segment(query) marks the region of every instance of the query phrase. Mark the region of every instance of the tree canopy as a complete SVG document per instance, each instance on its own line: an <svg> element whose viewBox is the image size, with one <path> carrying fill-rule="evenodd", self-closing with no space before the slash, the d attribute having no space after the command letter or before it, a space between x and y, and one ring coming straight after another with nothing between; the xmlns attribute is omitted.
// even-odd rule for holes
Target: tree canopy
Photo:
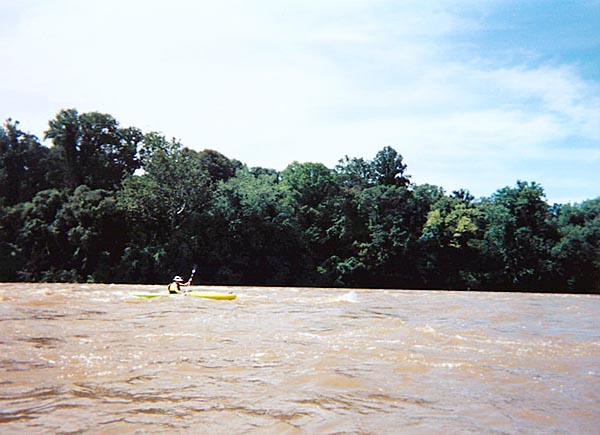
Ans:
<svg viewBox="0 0 600 435"><path fill-rule="evenodd" d="M282 171L259 167L251 168L212 149L196 151L157 132L144 133L136 127L122 127L110 114L63 109L49 123L45 136L53 146L42 145L37 137L21 130L19 123L10 119L0 129L0 281L80 281L137 283L161 283L198 263L197 280L207 284L330 286L600 293L600 197L577 204L547 204L543 187L536 182L518 180L514 186L502 187L489 197L476 199L464 188L447 194L440 186L412 183L401 153L387 145L370 160L345 156L334 169L317 162L292 162Z"/></svg>

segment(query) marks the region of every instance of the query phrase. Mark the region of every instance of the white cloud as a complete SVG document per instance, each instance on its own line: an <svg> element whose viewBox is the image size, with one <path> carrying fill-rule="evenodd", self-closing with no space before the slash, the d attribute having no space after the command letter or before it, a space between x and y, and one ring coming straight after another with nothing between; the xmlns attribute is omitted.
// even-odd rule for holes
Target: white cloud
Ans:
<svg viewBox="0 0 600 435"><path fill-rule="evenodd" d="M371 158L384 146L391 145L403 154L415 181L440 184L450 189L464 187L481 196L540 171L522 171L527 162L540 167L557 156L566 164L594 154L589 152L600 140L598 83L583 80L571 65L517 63L492 59L470 46L468 54L452 41L455 35L468 35L481 27L480 19L494 3L463 2L309 1L221 1L217 2L155 1L57 1L50 2L30 1L25 12L13 11L10 29L0 32L0 49L8 67L0 71L0 116L20 119L22 127L40 135L59 108L75 107L81 112L97 110L113 114L123 125L135 125L146 131L157 130L182 139L185 145L199 149L213 148L249 164L282 168L293 160L320 161L332 167L343 155ZM562 146L570 142L578 149L564 152Z"/></svg>

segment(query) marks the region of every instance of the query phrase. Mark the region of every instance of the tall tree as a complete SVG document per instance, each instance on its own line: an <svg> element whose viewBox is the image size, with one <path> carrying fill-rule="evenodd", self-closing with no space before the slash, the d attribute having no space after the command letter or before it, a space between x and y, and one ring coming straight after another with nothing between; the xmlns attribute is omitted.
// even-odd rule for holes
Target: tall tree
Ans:
<svg viewBox="0 0 600 435"><path fill-rule="evenodd" d="M51 187L52 181L50 176L56 168L57 162L53 161L51 151L40 144L36 136L24 132L19 129L19 123L8 119L3 127L0 127L0 199L4 199L5 205L13 205L17 203L31 200L37 192Z"/></svg>
<svg viewBox="0 0 600 435"><path fill-rule="evenodd" d="M346 187L359 187L364 188L379 184L384 185L409 186L410 182L410 175L405 174L407 167L403 162L403 156L390 146L386 146L376 154L375 158L371 161L360 158L350 158L347 156L339 162L335 169L340 177L339 182Z"/></svg>
<svg viewBox="0 0 600 435"><path fill-rule="evenodd" d="M60 280L75 281L81 279L75 270L63 273L65 260L69 258L68 250L62 244L54 224L56 217L65 203L68 199L66 192L53 189L38 192L31 202L20 204L22 224L16 235L16 245L23 254L24 260L19 275L24 281L49 281Z"/></svg>
<svg viewBox="0 0 600 435"><path fill-rule="evenodd" d="M122 187L118 194L118 206L128 217L132 237L123 259L124 264L122 268L124 274L128 273L127 263L143 264L142 269L135 271L136 279L165 279L165 275L170 271L188 267L199 248L199 232L201 231L203 216L214 187L209 176L204 167L199 153L184 147L174 139L169 141L162 135L155 133L145 135L140 153L142 164L143 174L129 177L123 181Z"/></svg>
<svg viewBox="0 0 600 435"><path fill-rule="evenodd" d="M266 172L254 173L243 167L227 181L219 183L211 204L209 231L205 231L205 244L211 248L206 254L214 273L210 279L235 284L285 285L296 284L297 276L302 276L304 262L303 252L301 248L301 236L287 190L277 180L277 176Z"/></svg>
<svg viewBox="0 0 600 435"><path fill-rule="evenodd" d="M600 198L586 201L580 204L560 206L556 220L560 237L552 251L556 266L557 290L587 293L587 292L600 293Z"/></svg>
<svg viewBox="0 0 600 435"><path fill-rule="evenodd" d="M45 137L52 140L55 148L60 152L66 163L67 176L71 187L86 185L92 189L116 189L124 177L133 173L139 166L136 156L137 148L143 137L142 132L135 128L120 128L118 123L111 115L94 112L80 114L74 109L60 110L55 119L49 122L49 129L45 132Z"/></svg>
<svg viewBox="0 0 600 435"><path fill-rule="evenodd" d="M423 279L420 275L419 264L418 246L417 241L425 219L420 202L420 198L416 197L413 192L406 187L391 185L379 185L363 190L358 198L358 208L367 226L368 234L368 239L357 244L358 256L360 262L366 265L370 282L368 286L415 288L423 286Z"/></svg>
<svg viewBox="0 0 600 435"><path fill-rule="evenodd" d="M452 196L440 196L432 205L423 228L420 240L426 259L424 266L427 287L457 289L478 287L478 282L470 272L476 265L472 263L475 256L473 241L478 235L478 221L479 211L472 202L473 198L467 191L455 191Z"/></svg>
<svg viewBox="0 0 600 435"><path fill-rule="evenodd" d="M310 269L314 271L323 272L322 267L339 248L340 239L339 234L334 228L339 217L340 190L336 173L321 163L303 163L293 162L281 174L281 184L288 192L300 229L303 234L304 246L307 252L307 258L314 262ZM315 280L312 284L320 284L319 275L314 274Z"/></svg>
<svg viewBox="0 0 600 435"><path fill-rule="evenodd" d="M406 186L410 183L409 176L405 175L406 166L403 162L402 156L394 148L387 146L378 152L373 161L373 173L377 184L402 186Z"/></svg>
<svg viewBox="0 0 600 435"><path fill-rule="evenodd" d="M346 155L343 159L339 160L338 164L335 169L338 174L340 184L348 188L365 188L374 184L375 182L373 171L373 163L362 158L350 158Z"/></svg>
<svg viewBox="0 0 600 435"><path fill-rule="evenodd" d="M242 168L242 163L236 160L231 160L217 151L213 150L204 150L199 153L199 157L202 168L209 176L213 183L220 181L226 181L235 175L238 170Z"/></svg>
<svg viewBox="0 0 600 435"><path fill-rule="evenodd" d="M552 269L551 249L555 239L547 220L549 209L542 186L537 183L518 181L516 188L506 187L498 190L489 201L482 202L480 206L482 222L477 225L484 229L482 253L485 265L482 269L487 276L485 287L503 290L528 290L539 291L545 289L545 279Z"/></svg>
<svg viewBox="0 0 600 435"><path fill-rule="evenodd" d="M123 225L124 217L116 206L116 200L113 192L99 189L93 190L83 184L74 190L56 215L52 227L64 253L63 269L76 270L80 277L97 282L114 282L116 277L114 272L119 262L127 239L128 231L127 226Z"/></svg>

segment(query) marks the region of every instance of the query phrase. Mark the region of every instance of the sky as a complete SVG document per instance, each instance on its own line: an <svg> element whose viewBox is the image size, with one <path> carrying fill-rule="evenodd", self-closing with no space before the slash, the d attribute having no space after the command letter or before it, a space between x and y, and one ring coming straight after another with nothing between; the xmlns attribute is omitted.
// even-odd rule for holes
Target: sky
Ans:
<svg viewBox="0 0 600 435"><path fill-rule="evenodd" d="M49 122L61 109L75 108L81 113L97 111L114 116L123 128L131 126L180 140L184 146L197 150L212 149L246 164L281 170L293 162L321 162L332 169L344 156L373 159L378 151L389 145L401 154L414 183L439 185L449 192L466 188L476 197L485 197L520 180L541 183L549 203L575 203L600 196L600 0L402 0L227 0L199 1L167 0L0 0L0 118L18 120L21 129L42 138Z"/></svg>

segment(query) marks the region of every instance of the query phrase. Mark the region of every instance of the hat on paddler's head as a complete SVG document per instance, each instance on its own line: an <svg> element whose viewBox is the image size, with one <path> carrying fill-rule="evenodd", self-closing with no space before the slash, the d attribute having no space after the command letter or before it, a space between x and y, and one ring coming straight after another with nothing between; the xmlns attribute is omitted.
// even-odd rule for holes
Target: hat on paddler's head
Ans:
<svg viewBox="0 0 600 435"><path fill-rule="evenodd" d="M178 282L183 282L183 279L179 276L175 276L173 279L173 281Z"/></svg>

